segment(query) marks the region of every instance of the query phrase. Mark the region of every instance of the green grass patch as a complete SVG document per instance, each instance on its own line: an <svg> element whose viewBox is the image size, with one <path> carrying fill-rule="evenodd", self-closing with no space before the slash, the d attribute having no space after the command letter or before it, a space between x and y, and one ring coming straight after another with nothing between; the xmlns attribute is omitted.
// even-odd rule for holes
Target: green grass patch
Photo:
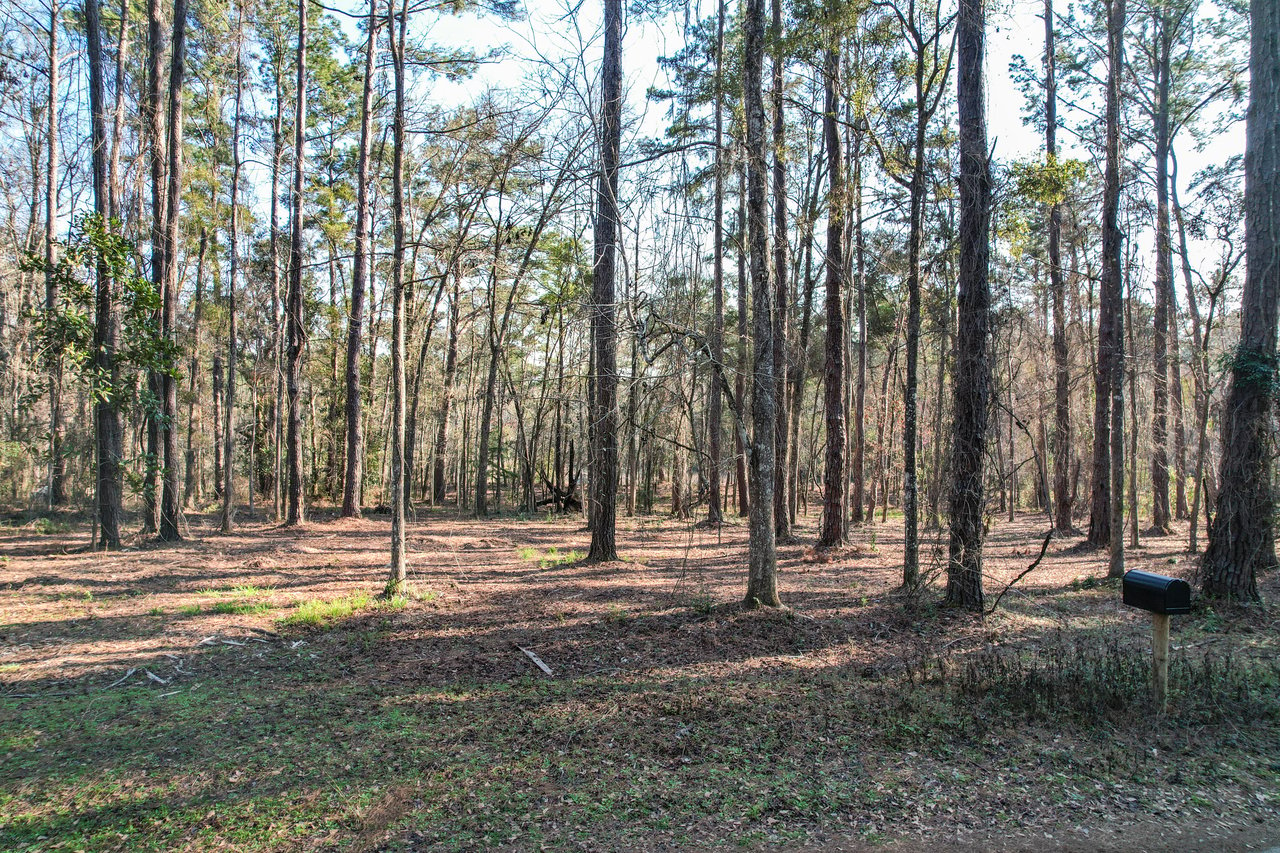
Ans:
<svg viewBox="0 0 1280 853"><path fill-rule="evenodd" d="M545 552L533 547L525 546L518 549L517 553L520 559L529 562L536 562L540 568L545 569L571 564L581 561L586 556L583 552L576 550L562 552L555 546L550 546Z"/></svg>
<svg viewBox="0 0 1280 853"><path fill-rule="evenodd" d="M303 602L291 613L279 619L281 626L297 628L318 628L348 617L369 605L373 599L366 593L355 593L349 596L330 600L313 599Z"/></svg>
<svg viewBox="0 0 1280 853"><path fill-rule="evenodd" d="M266 602L241 601L218 601L210 609L213 614L236 615L259 614L269 611L272 607Z"/></svg>

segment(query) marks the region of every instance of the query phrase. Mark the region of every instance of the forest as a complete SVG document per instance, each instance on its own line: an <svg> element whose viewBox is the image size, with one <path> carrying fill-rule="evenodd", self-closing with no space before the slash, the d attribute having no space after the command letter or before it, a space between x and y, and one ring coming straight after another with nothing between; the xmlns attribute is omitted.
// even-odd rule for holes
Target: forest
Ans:
<svg viewBox="0 0 1280 853"><path fill-rule="evenodd" d="M0 848L18 850L1261 850L1280 845L1280 585L1274 534L1280 292L1280 3L1275 0L685 0L450 0L7 0L0 15ZM1131 583L1190 590L1190 605L1135 606Z"/></svg>

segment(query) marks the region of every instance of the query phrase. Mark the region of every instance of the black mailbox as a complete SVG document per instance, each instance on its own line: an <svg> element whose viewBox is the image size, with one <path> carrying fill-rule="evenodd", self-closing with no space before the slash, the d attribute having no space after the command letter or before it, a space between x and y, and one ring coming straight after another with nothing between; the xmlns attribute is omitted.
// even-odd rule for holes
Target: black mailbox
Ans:
<svg viewBox="0 0 1280 853"><path fill-rule="evenodd" d="M1190 612L1190 586L1186 581L1148 572L1134 570L1125 573L1122 580L1122 598L1123 604L1159 614L1174 615L1186 614Z"/></svg>

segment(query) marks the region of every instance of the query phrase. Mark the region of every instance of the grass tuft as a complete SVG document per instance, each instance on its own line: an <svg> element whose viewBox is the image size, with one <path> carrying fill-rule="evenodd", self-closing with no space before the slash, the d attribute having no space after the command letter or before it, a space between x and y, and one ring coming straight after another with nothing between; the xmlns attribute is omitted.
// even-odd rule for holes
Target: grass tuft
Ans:
<svg viewBox="0 0 1280 853"><path fill-rule="evenodd" d="M368 593L358 592L348 596L331 600L308 600L299 605L294 612L280 618L279 623L285 627L304 628L318 628L347 617L369 605L372 599Z"/></svg>

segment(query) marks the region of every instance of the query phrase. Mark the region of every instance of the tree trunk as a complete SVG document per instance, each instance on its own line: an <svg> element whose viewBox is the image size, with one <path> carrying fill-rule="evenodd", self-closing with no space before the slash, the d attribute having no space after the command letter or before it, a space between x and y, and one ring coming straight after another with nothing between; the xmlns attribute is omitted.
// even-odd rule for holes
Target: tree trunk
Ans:
<svg viewBox="0 0 1280 853"><path fill-rule="evenodd" d="M94 364L98 385L95 398L97 521L100 529L99 548L116 551L120 546L120 525L122 513L122 436L118 398L115 392L120 380L116 359L116 350L120 329L117 287L111 276L105 260L100 257L96 266ZM106 140L102 45L99 0L84 0L90 87L92 161L95 214L102 219L105 227L109 211L106 160Z"/></svg>
<svg viewBox="0 0 1280 853"><path fill-rule="evenodd" d="M866 442L865 426L867 375L867 344L865 250L865 238L863 216L863 193L861 159L863 135L864 131L855 125L854 142L853 185L855 270L856 284L856 305L858 333L856 378L854 384L854 430L851 459L851 523L860 524L864 521L865 462Z"/></svg>
<svg viewBox="0 0 1280 853"><path fill-rule="evenodd" d="M370 0L364 72L360 138L357 159L357 194L353 272L345 367L346 399L345 403L346 451L342 517L360 518L363 484L364 442L361 406L360 355L366 284L370 272L369 171L370 148L372 143L373 81L375 67L377 18L376 9L377 0Z"/></svg>
<svg viewBox="0 0 1280 853"><path fill-rule="evenodd" d="M443 385L434 446L433 501L437 506L444 502L446 489L445 474L445 458L448 427L457 362L458 346L458 327L460 319L459 275L454 274L449 310L449 335L446 351Z"/></svg>
<svg viewBox="0 0 1280 853"><path fill-rule="evenodd" d="M239 192L242 165L240 157L240 128L242 117L243 86L242 39L243 9L238 8L236 42L236 76L234 116L232 126L232 179L230 204L228 292L228 344L226 398L226 413L223 438L224 448L224 477L221 533L232 533L235 514L234 458L237 340L237 280L239 272ZM252 463L249 468L252 478Z"/></svg>
<svg viewBox="0 0 1280 853"><path fill-rule="evenodd" d="M988 157L983 67L985 47L985 10L983 0L961 0L957 20L957 100L959 119L960 168L959 278L952 460L952 485L949 508L950 526L946 603L981 613L984 603L982 579L983 515L984 508L983 471L991 377L988 342L990 334L989 240L991 185Z"/></svg>
<svg viewBox="0 0 1280 853"><path fill-rule="evenodd" d="M786 161L786 138L784 114L784 48L782 40L782 0L771 0L772 22L770 31L772 83L771 94L772 124L773 172L772 179L774 239L773 254L774 313L775 451L776 456L774 494L775 531L777 542L787 542L792 538L787 494L789 458L787 388L786 379L792 355L789 348L789 313L787 180Z"/></svg>
<svg viewBox="0 0 1280 853"><path fill-rule="evenodd" d="M1073 507L1070 479L1070 461L1074 449L1071 418L1070 371L1068 350L1065 299L1066 288L1063 276L1060 243L1061 239L1062 207L1060 199L1055 198L1050 208L1048 246L1053 332L1052 344L1055 382L1053 463L1054 527L1060 533L1070 533L1074 528L1072 515ZM1053 0L1045 0L1046 128L1046 157L1051 166L1057 166L1056 126L1057 122L1056 54Z"/></svg>
<svg viewBox="0 0 1280 853"><path fill-rule="evenodd" d="M781 606L778 594L774 510L776 400L774 331L767 214L767 167L762 70L765 41L763 0L747 0L744 23L744 100L746 127L747 231L750 248L754 357L752 381L752 404L753 433L750 450L750 473L749 565L748 584L744 602L746 607Z"/></svg>
<svg viewBox="0 0 1280 853"><path fill-rule="evenodd" d="M1169 20L1162 10L1155 14L1156 85L1154 115L1154 146L1156 195L1153 364L1152 453L1151 459L1152 533L1166 536L1170 531L1168 432L1169 371L1168 338L1170 324L1169 295L1172 283L1168 181L1170 55L1172 50ZM1136 384L1130 393L1137 393Z"/></svg>
<svg viewBox="0 0 1280 853"><path fill-rule="evenodd" d="M197 427L196 423L202 389L201 374L199 365L201 338L201 325L203 310L203 290L204 268L208 239L207 229L202 226L198 248L192 333L192 345L189 363L188 388L189 395L185 474L183 500L187 506L199 501L201 493L201 473L196 449L194 444Z"/></svg>
<svg viewBox="0 0 1280 853"><path fill-rule="evenodd" d="M287 500L285 526L293 526L304 522L303 489L301 376L306 333L304 320L303 275L303 195L307 114L307 0L298 0L298 40L296 50L296 103L294 121L294 156L291 198L291 237L289 283L287 301L288 359L286 380L288 400L286 451L287 461Z"/></svg>
<svg viewBox="0 0 1280 853"><path fill-rule="evenodd" d="M844 506L846 425L843 395L845 376L845 323L843 297L845 222L844 152L838 117L840 89L840 62L839 35L831 34L834 43L826 48L824 58L824 81L825 93L823 130L829 174L829 182L825 260L825 305L826 333L824 351L824 395L826 438L823 515L818 545L828 547L841 545L846 539Z"/></svg>
<svg viewBox="0 0 1280 853"><path fill-rule="evenodd" d="M1223 434L1223 453L1217 504L1201 569L1201 584L1205 595L1248 601L1258 601L1257 572L1276 566L1271 460L1274 438L1272 432L1272 398L1276 384L1277 313L1280 303L1280 220L1280 129L1275 119L1280 110L1280 4L1272 0L1252 0L1250 5L1251 35L1250 67L1251 85L1246 134L1245 177L1246 278L1242 298L1242 325L1240 341L1233 358Z"/></svg>
<svg viewBox="0 0 1280 853"><path fill-rule="evenodd" d="M406 379L405 368L405 293L404 270L405 236L404 210L405 80L405 43L409 0L403 0L397 23L394 10L395 0L388 0L388 41L393 62L394 82L392 189L392 219L394 238L392 261L392 332L391 351L392 373L391 474L390 492L391 510L391 539L390 570L385 592L388 597L404 593L407 577L405 523L406 500L405 441Z"/></svg>
<svg viewBox="0 0 1280 853"><path fill-rule="evenodd" d="M186 24L187 0L175 0L169 82L168 112L167 191L163 245L164 259L164 293L161 328L161 336L173 346L177 347L177 319L180 283L178 277L177 259L180 209L184 168L183 145L183 92L185 72ZM159 536L162 541L180 541L179 516L180 511L177 390L177 377L171 372L164 372L160 378L163 417L161 425L164 465ZM226 460L226 469L230 469L230 461Z"/></svg>
<svg viewBox="0 0 1280 853"><path fill-rule="evenodd" d="M723 520L721 488L722 472L721 446L723 415L723 400L720 371L723 365L724 309L724 215L723 106L722 77L723 69L724 31L726 12L724 0L717 2L717 21L714 90L714 122L715 126L713 247L712 326L709 343L710 357L714 363L708 379L708 441L710 477L707 521L715 526ZM634 409L633 398L629 398L629 411Z"/></svg>
<svg viewBox="0 0 1280 853"><path fill-rule="evenodd" d="M147 121L147 138L151 184L152 218L150 231L152 284L163 300L165 285L165 208L167 197L165 178L164 116L161 108L162 98L161 74L164 45L162 21L159 0L148 0L148 41L147 90L142 112ZM161 450L159 409L163 395L162 381L156 371L148 371L148 398L146 408L147 428L146 451L144 462L143 498L144 508L143 533L153 533L158 530L159 459Z"/></svg>
<svg viewBox="0 0 1280 853"><path fill-rule="evenodd" d="M49 88L46 106L47 130L46 201L45 230L45 309L51 317L56 307L56 287L54 275L56 229L58 217L59 130L57 96L59 81L60 61L57 36L60 10L57 0L51 0L48 40ZM47 357L49 389L50 423L49 458L47 490L50 508L66 504L65 481L66 466L62 448L63 432L61 403L62 393L62 355L54 348Z"/></svg>
<svg viewBox="0 0 1280 853"><path fill-rule="evenodd" d="M622 22L621 0L604 0L605 45L602 72L602 95L600 129L600 172L593 240L594 246L591 329L595 368L594 390L591 396L594 450L591 482L590 521L592 537L588 559L595 562L617 560L615 529L618 469L617 448L617 396L615 278L619 231L618 177L621 134L622 90L621 54Z"/></svg>
<svg viewBox="0 0 1280 853"><path fill-rule="evenodd" d="M1124 440L1124 346L1123 275L1121 259L1122 235L1118 223L1120 191L1120 90L1123 67L1123 39L1125 23L1125 0L1110 0L1108 19L1108 55L1109 63L1106 98L1106 157L1103 206L1103 266L1101 287L1103 299L1099 329L1099 375L1105 368L1108 372L1105 388L1109 396L1109 422L1106 432L1109 444L1109 480L1107 539L1110 545L1109 576L1118 577L1124 572L1123 515ZM1108 318L1111 326L1107 335Z"/></svg>

